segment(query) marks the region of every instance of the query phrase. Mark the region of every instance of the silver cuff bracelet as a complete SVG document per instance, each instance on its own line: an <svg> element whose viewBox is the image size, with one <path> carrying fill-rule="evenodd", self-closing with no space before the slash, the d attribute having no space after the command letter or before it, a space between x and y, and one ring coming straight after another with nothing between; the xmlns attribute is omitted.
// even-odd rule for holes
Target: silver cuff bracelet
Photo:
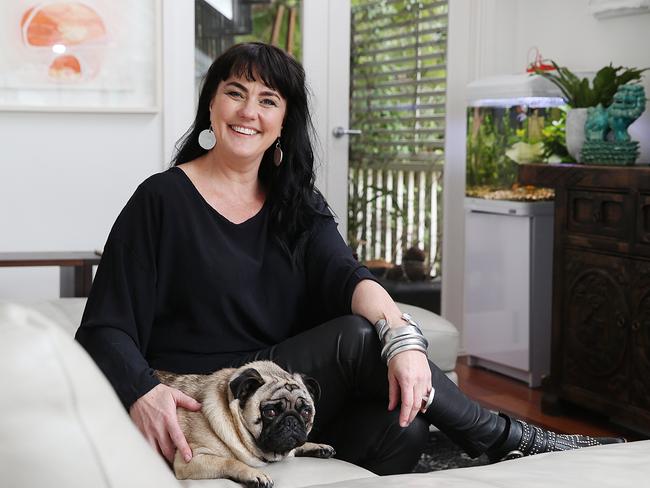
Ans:
<svg viewBox="0 0 650 488"><path fill-rule="evenodd" d="M410 350L417 350L421 352L426 355L427 354L426 349L419 345L405 345L397 348L389 353L386 358L386 363L388 364L392 358L399 354L399 353L404 352Z"/></svg>
<svg viewBox="0 0 650 488"><path fill-rule="evenodd" d="M420 337L412 337L403 340L394 342L388 343L382 348L381 355L382 359L386 360L390 357L394 355L399 348L400 352L406 346L413 346L426 352L426 348L424 343Z"/></svg>
<svg viewBox="0 0 650 488"><path fill-rule="evenodd" d="M382 359L388 363L395 355L408 350L418 350L426 355L427 351L428 343L417 323L412 318L409 314L403 313L401 319L405 321L407 325L391 328L387 320L383 318L377 321L374 325L379 337L382 346L381 355Z"/></svg>
<svg viewBox="0 0 650 488"><path fill-rule="evenodd" d="M395 327L391 328L385 333L384 338L384 342L390 342L404 336L409 336L416 335L422 338L426 344L425 347L428 347L428 343L424 337L419 327L415 326L407 325L409 326Z"/></svg>

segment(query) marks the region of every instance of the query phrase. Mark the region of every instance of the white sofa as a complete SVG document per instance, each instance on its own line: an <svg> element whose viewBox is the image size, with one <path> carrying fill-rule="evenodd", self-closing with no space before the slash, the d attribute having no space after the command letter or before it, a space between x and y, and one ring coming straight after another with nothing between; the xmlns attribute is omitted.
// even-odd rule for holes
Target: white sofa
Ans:
<svg viewBox="0 0 650 488"><path fill-rule="evenodd" d="M131 422L110 386L93 362L71 337L80 316L83 300L44 302L27 307L0 301L0 484L3 488L80 487L202 487L237 488L237 484L227 480L177 481L164 462L152 451ZM268 466L267 471L274 479L277 488L295 488L307 486L352 487L376 486L397 487L532 487L569 486L573 487L626 486L635 487L650 486L650 440L614 446L597 447L564 453L545 454L489 466L451 470L434 473L378 477L359 467L333 459L296 458Z"/></svg>

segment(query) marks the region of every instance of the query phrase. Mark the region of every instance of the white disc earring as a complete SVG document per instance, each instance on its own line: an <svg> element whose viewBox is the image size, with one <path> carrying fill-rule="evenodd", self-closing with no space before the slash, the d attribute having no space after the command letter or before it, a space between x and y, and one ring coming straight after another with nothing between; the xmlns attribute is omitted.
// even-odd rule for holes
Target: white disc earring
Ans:
<svg viewBox="0 0 650 488"><path fill-rule="evenodd" d="M216 144L216 138L213 131L211 126L207 129L205 129L200 132L198 138L198 142L201 147L206 150L211 150Z"/></svg>

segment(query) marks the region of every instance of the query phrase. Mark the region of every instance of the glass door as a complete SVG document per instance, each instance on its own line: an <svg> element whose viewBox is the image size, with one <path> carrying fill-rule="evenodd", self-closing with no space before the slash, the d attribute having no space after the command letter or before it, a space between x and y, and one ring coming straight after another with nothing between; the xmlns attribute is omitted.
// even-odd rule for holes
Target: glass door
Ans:
<svg viewBox="0 0 650 488"><path fill-rule="evenodd" d="M444 147L446 90L447 2L436 0L395 0L384 2L365 0L352 0L351 31L351 52L350 119L353 127L364 135L350 139L349 166L349 183L348 240L360 258L370 265L391 269L397 266L405 272L401 276L394 270L392 277L416 282L439 274L442 213L442 171L444 160ZM408 272L417 263L417 274Z"/></svg>

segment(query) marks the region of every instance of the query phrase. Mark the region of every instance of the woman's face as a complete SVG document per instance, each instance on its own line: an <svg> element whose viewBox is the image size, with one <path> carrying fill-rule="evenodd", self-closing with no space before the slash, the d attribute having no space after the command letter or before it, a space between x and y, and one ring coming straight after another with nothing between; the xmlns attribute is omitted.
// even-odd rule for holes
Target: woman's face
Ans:
<svg viewBox="0 0 650 488"><path fill-rule="evenodd" d="M264 153L275 141L281 134L282 125L286 110L286 102L278 92L257 81L249 81L245 78L231 77L220 83L210 106L210 119L217 141L217 150L226 157L259 163Z"/></svg>

